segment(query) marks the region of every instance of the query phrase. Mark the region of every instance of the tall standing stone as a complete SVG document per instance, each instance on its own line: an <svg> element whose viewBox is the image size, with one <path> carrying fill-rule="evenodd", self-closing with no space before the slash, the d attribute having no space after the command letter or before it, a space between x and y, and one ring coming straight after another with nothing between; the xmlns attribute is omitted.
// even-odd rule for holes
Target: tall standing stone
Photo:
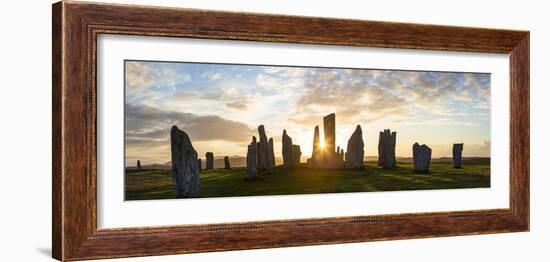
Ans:
<svg viewBox="0 0 550 262"><path fill-rule="evenodd" d="M273 138L269 138L268 142L268 146L269 158L271 168L276 167L276 163L274 151Z"/></svg>
<svg viewBox="0 0 550 262"><path fill-rule="evenodd" d="M320 144L320 141L319 126L315 126L314 133L313 142L312 155L310 159L308 159L308 166L311 168L317 168L321 167L322 161L322 152Z"/></svg>
<svg viewBox="0 0 550 262"><path fill-rule="evenodd" d="M283 131L282 142L282 146L283 166L286 168L291 168L294 166L293 153L292 144L292 140L290 136L288 136L286 130Z"/></svg>
<svg viewBox="0 0 550 262"><path fill-rule="evenodd" d="M345 152L344 154L344 150L343 147L340 151L340 161L344 162L345 160L344 161Z"/></svg>
<svg viewBox="0 0 550 262"><path fill-rule="evenodd" d="M378 165L387 168L394 168L396 165L395 146L396 148L396 132L392 132L388 129L384 129L386 130L379 132L378 155Z"/></svg>
<svg viewBox="0 0 550 262"><path fill-rule="evenodd" d="M462 159L463 143L456 143L458 144L453 144L453 158L454 168L462 168Z"/></svg>
<svg viewBox="0 0 550 262"><path fill-rule="evenodd" d="M206 169L213 169L214 167L214 156L212 152L207 152L205 156L206 158Z"/></svg>
<svg viewBox="0 0 550 262"><path fill-rule="evenodd" d="M229 169L231 168L230 165L229 157L227 156L225 156L224 159L224 167L225 169Z"/></svg>
<svg viewBox="0 0 550 262"><path fill-rule="evenodd" d="M324 127L323 125L324 131L324 151L333 154L335 151L335 144L336 140L335 135L335 114L333 113L324 117L323 119Z"/></svg>
<svg viewBox="0 0 550 262"><path fill-rule="evenodd" d="M292 145L292 155L294 163L293 164L294 167L299 167L300 165L301 156L302 152L301 153L300 146L298 145Z"/></svg>
<svg viewBox="0 0 550 262"><path fill-rule="evenodd" d="M347 148L345 155L346 168L351 169L360 169L364 168L364 163L363 165L364 157L364 144L362 136L362 130L360 125L358 125L348 141Z"/></svg>
<svg viewBox="0 0 550 262"><path fill-rule="evenodd" d="M266 135L264 125L259 125L258 128L259 136L259 140L257 144L257 165L258 169L263 170L271 169L272 168L270 159L270 154L268 146L268 140Z"/></svg>
<svg viewBox="0 0 550 262"><path fill-rule="evenodd" d="M256 138L257 137L253 136L251 144L248 145L248 147L246 159L246 164L247 170L245 179L249 180L255 177L257 173L257 161L256 163L257 153L256 149L257 145Z"/></svg>
<svg viewBox="0 0 550 262"><path fill-rule="evenodd" d="M136 168L139 170L143 169L142 168L140 160L137 160Z"/></svg>
<svg viewBox="0 0 550 262"><path fill-rule="evenodd" d="M423 144L424 145L420 145L416 142L413 146L413 157L414 171L417 172L429 172L429 165L430 163L432 150L427 145Z"/></svg>
<svg viewBox="0 0 550 262"><path fill-rule="evenodd" d="M198 163L199 172L203 171L202 170L202 159L199 158L197 161Z"/></svg>
<svg viewBox="0 0 550 262"><path fill-rule="evenodd" d="M197 197L200 193L200 177L198 163L198 155L191 142L188 136L184 131L180 130L175 126L173 126L170 133L171 143L171 152L172 174L176 198Z"/></svg>
<svg viewBox="0 0 550 262"><path fill-rule="evenodd" d="M380 132L379 135L378 152L378 161L377 165L380 166L384 165L383 164L382 158L383 160L382 148L383 132Z"/></svg>
<svg viewBox="0 0 550 262"><path fill-rule="evenodd" d="M340 166L336 153L336 141L335 118L335 114L331 113L323 118L324 138L324 147L322 151L323 164L323 168L339 168Z"/></svg>

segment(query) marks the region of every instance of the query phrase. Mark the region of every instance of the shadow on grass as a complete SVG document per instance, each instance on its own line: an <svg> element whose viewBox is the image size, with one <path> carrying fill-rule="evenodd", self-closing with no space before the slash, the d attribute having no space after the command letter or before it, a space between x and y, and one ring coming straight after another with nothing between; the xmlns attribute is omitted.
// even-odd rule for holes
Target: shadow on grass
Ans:
<svg viewBox="0 0 550 262"><path fill-rule="evenodd" d="M225 197L275 195L306 194L359 192L446 189L490 187L490 169L489 162L468 166L462 169L454 169L450 163L437 163L430 165L430 173L417 173L412 171L412 164L405 163L391 169L385 169L367 161L365 170L329 169L311 169L304 167L293 169L285 169L278 167L268 172L260 172L254 179L246 180L246 168L219 169L205 170L201 173L201 197ZM167 199L174 198L171 174L169 170L156 170L152 171L134 172L126 175L126 200Z"/></svg>

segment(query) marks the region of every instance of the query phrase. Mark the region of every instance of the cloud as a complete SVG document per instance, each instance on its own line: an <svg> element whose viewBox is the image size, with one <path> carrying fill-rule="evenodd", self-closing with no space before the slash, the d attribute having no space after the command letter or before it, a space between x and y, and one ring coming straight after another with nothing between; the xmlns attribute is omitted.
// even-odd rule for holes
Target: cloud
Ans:
<svg viewBox="0 0 550 262"><path fill-rule="evenodd" d="M234 102L227 103L226 102L225 107L229 109L233 109L241 111L245 111L249 109L250 107L251 101L247 99L247 100L234 101Z"/></svg>
<svg viewBox="0 0 550 262"><path fill-rule="evenodd" d="M282 67L270 66L262 66L262 68L263 72L268 74L275 75L279 77L292 78L296 78L305 76L311 70L307 68L293 67Z"/></svg>
<svg viewBox="0 0 550 262"><path fill-rule="evenodd" d="M263 71L264 72L268 74L276 74L281 72L286 69L283 67L267 66L263 66L261 67Z"/></svg>
<svg viewBox="0 0 550 262"><path fill-rule="evenodd" d="M430 113L441 116L463 116L467 115L465 112L458 110L454 108L445 107L441 106L435 106L429 110Z"/></svg>
<svg viewBox="0 0 550 262"><path fill-rule="evenodd" d="M126 86L129 88L137 88L145 86L149 86L153 82L152 69L144 63L134 62L126 62Z"/></svg>
<svg viewBox="0 0 550 262"><path fill-rule="evenodd" d="M140 104L145 104L167 110L168 109L187 112L212 112L215 114L223 114L226 116L236 111L244 112L253 109L261 97L261 94L257 93L246 92L232 85L223 85L221 86L187 89L179 91L170 96L163 99L161 104L149 103L149 100L144 101Z"/></svg>
<svg viewBox="0 0 550 262"><path fill-rule="evenodd" d="M126 104L126 110L125 114L126 118L126 143L132 145L147 144L153 146L164 144L169 142L169 133L172 125L176 125L181 129L188 133L193 142L200 141L210 141L219 140L235 142L248 141L254 130L249 128L246 124L239 122L230 120L214 115L201 116L196 114L172 111L165 111L153 107L142 105L134 106L130 104Z"/></svg>
<svg viewBox="0 0 550 262"><path fill-rule="evenodd" d="M314 69L293 67L271 67L263 66L261 72L257 74L255 81L256 86L266 91L269 91L287 95L293 94L296 90L300 90L303 85L304 78L311 73Z"/></svg>
<svg viewBox="0 0 550 262"><path fill-rule="evenodd" d="M151 159L161 152L169 155L169 129L174 123L187 132L199 150L217 152L221 154L244 154L251 135L256 135L256 130L248 127L263 124L275 135L275 143L280 143L280 134L284 128L305 148L311 148L313 129L316 124L322 128L322 117L330 113L335 113L339 137L347 136L357 124L367 125L366 130L383 128L421 130L428 130L421 137L430 142L430 132L436 127L458 130L467 130L473 127L484 128L490 117L490 74L407 71L260 66L127 62L126 66L127 126L126 138L130 148L141 150L136 155L145 155L151 147ZM483 134L479 134L476 146L469 144L468 149L480 154L489 150L482 147ZM340 145L345 145L346 141L339 141Z"/></svg>
<svg viewBox="0 0 550 262"><path fill-rule="evenodd" d="M403 92L422 105L443 104L450 101L484 102L490 99L490 74L468 73L434 72L397 72L386 73L392 76L400 77L399 91Z"/></svg>
<svg viewBox="0 0 550 262"><path fill-rule="evenodd" d="M385 88L380 88L373 86L369 86L364 95L366 96L365 103L365 108L369 113L373 113L382 116L385 114L397 114L404 113L404 111L409 110L413 104L413 103L405 98L394 93Z"/></svg>
<svg viewBox="0 0 550 262"><path fill-rule="evenodd" d="M292 123L302 125L310 127L313 127L322 123L322 117L321 115L311 114L312 115L308 115L297 117L292 117L287 120Z"/></svg>
<svg viewBox="0 0 550 262"><path fill-rule="evenodd" d="M301 109L309 109L320 106L329 107L339 107L343 105L355 104L362 98L366 89L364 84L359 82L349 82L344 80L341 74L334 71L324 69L306 80L305 83L303 94L298 101L297 104Z"/></svg>
<svg viewBox="0 0 550 262"><path fill-rule="evenodd" d="M221 73L217 71L206 71L201 74L202 79L203 78L206 78L211 81L215 81L221 79L223 77L222 73Z"/></svg>
<svg viewBox="0 0 550 262"><path fill-rule="evenodd" d="M305 79L303 95L297 100L296 116L292 118L306 124L312 121L302 121L316 115L334 112L343 120L371 123L376 121L391 122L398 122L416 120L424 122L431 120L424 114L417 114L418 110L422 110L431 117L444 117L461 116L472 114L474 109L487 111L490 97L490 74L404 71L343 69L317 69ZM446 121L450 124L460 124L456 121ZM432 122L444 123L436 120Z"/></svg>
<svg viewBox="0 0 550 262"><path fill-rule="evenodd" d="M490 155L491 144L491 140L485 140L483 144L478 148L479 152L482 152L486 154L486 155Z"/></svg>
<svg viewBox="0 0 550 262"><path fill-rule="evenodd" d="M381 119L399 116L407 116L410 112L411 102L391 91L389 89L383 88L363 79L355 79L357 73L353 70L347 70L321 69L306 80L303 93L296 103L297 107L295 119L309 119L314 116L325 115L334 111L338 118L343 121L351 121L367 123ZM301 121L306 125L310 121ZM374 74L368 74L370 78Z"/></svg>
<svg viewBox="0 0 550 262"><path fill-rule="evenodd" d="M348 73L354 78L380 88L384 88L389 89L404 98L415 103L416 105L430 107L434 105L444 105L450 102L482 102L490 100L490 74L478 73L435 72L425 71L374 70L349 70Z"/></svg>
<svg viewBox="0 0 550 262"><path fill-rule="evenodd" d="M302 78L292 78L282 77L277 75L273 75L260 73L256 77L255 85L265 91L270 91L290 95L294 90L298 90L302 85Z"/></svg>
<svg viewBox="0 0 550 262"><path fill-rule="evenodd" d="M400 123L403 124L414 125L416 126L421 125L442 126L466 126L470 127L473 126L477 126L477 124L466 121L456 120L449 118L431 118L427 119L418 119L411 121L404 121Z"/></svg>
<svg viewBox="0 0 550 262"><path fill-rule="evenodd" d="M191 81L191 77L189 74L182 72L176 72L169 64L152 62L125 61L125 89L127 100L133 100L147 98L164 96L171 93L167 91L175 91L177 85Z"/></svg>

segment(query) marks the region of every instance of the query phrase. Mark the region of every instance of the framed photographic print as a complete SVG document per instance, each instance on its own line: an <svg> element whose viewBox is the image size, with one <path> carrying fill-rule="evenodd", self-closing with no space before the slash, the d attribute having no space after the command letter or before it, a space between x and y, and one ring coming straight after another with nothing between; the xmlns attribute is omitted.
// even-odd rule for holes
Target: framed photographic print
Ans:
<svg viewBox="0 0 550 262"><path fill-rule="evenodd" d="M53 257L62 261L307 245L524 231L529 231L529 31L520 31L212 11L187 9L71 2L53 4Z"/></svg>

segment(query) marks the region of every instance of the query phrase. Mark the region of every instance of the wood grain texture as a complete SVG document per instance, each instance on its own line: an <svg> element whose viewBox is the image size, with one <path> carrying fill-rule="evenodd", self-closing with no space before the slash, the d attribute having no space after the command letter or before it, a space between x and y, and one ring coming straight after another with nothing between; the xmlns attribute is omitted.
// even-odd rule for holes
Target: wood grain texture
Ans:
<svg viewBox="0 0 550 262"><path fill-rule="evenodd" d="M61 2L53 5L52 88L53 218L52 237L53 257L62 261L75 260L213 251L399 239L523 231L529 230L529 32L519 31L351 20L225 12L185 9L72 2ZM235 223L136 228L98 229L96 221L96 83L96 43L99 34L118 34L277 42L433 50L502 53L510 55L510 208L488 210L327 218Z"/></svg>
<svg viewBox="0 0 550 262"><path fill-rule="evenodd" d="M62 196L63 192L62 187L62 171L61 166L62 152L61 148L62 134L61 120L62 112L61 104L62 98L61 92L62 88L62 43L63 43L61 30L62 26L61 11L61 5L54 5L52 9L52 68L52 159L52 223L52 256L57 258L62 256L62 226L63 220L62 211Z"/></svg>
<svg viewBox="0 0 550 262"><path fill-rule="evenodd" d="M510 203L511 209L516 212L517 217L522 218L525 225L529 228L529 213L530 207L529 200L529 185L530 181L529 176L530 116L529 100L530 70L529 33L526 33L525 37L519 42L510 53L510 143L510 191L511 189Z"/></svg>

